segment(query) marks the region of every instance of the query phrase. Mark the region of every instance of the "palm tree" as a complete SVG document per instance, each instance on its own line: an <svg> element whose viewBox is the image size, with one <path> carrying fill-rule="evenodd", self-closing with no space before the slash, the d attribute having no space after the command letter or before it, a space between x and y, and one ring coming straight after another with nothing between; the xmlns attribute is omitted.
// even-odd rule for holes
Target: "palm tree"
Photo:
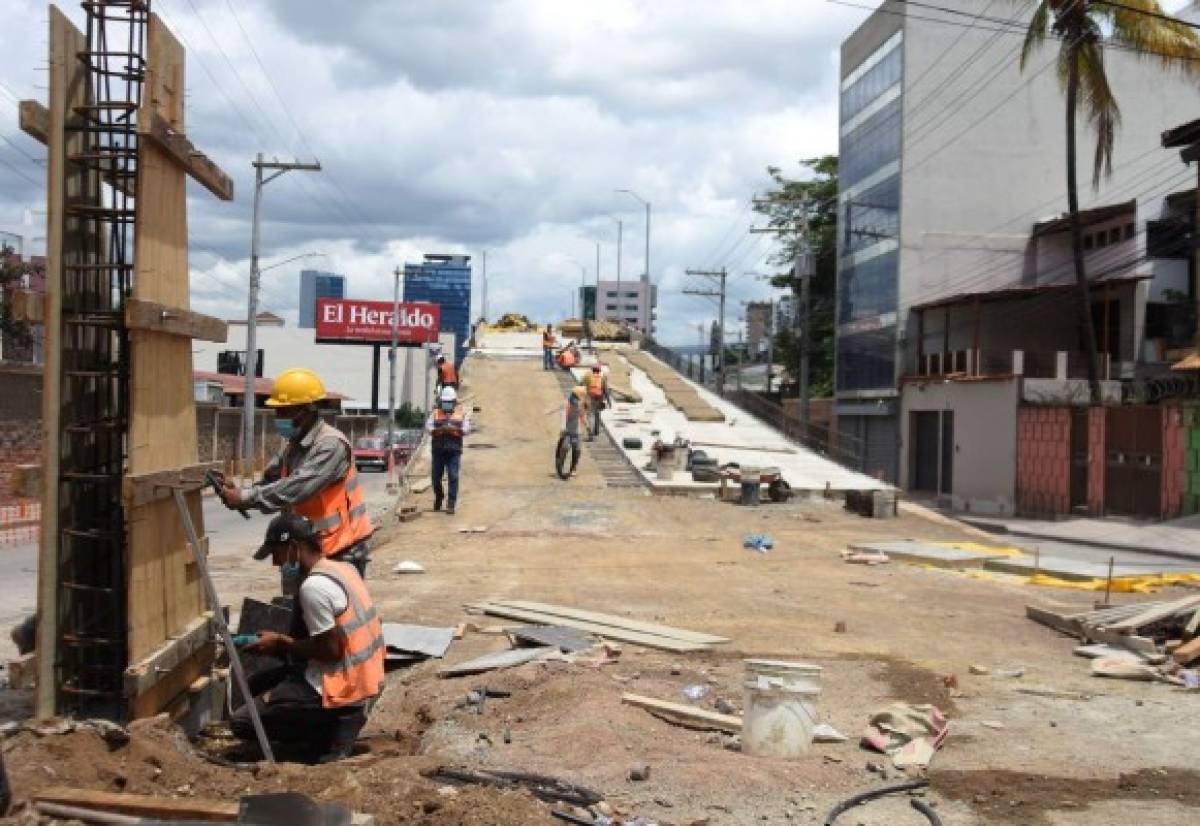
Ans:
<svg viewBox="0 0 1200 826"><path fill-rule="evenodd" d="M1104 61L1106 45L1129 50L1144 58L1157 60L1164 70L1178 69L1191 74L1200 74L1200 40L1188 25L1165 15L1157 0L1041 0L1033 15L1023 43L1020 64L1023 71L1031 55L1052 34L1060 40L1057 71L1066 96L1066 153L1068 209L1078 302L1079 324L1086 353L1091 404L1100 404L1101 398L1095 328L1091 311L1079 213L1077 179L1076 119L1079 112L1086 114L1096 137L1093 167L1093 188L1098 188L1102 176L1111 175L1114 139L1121 113L1110 85Z"/></svg>

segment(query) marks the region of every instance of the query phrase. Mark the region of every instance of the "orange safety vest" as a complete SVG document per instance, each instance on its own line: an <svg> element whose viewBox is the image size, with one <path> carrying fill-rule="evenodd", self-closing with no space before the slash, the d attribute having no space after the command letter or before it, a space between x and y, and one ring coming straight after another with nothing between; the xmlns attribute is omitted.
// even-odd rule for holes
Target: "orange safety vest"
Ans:
<svg viewBox="0 0 1200 826"><path fill-rule="evenodd" d="M589 396L595 399L601 398L604 394L604 380L602 374L591 372L586 376L586 384Z"/></svg>
<svg viewBox="0 0 1200 826"><path fill-rule="evenodd" d="M448 361L443 363L438 367L439 373L439 379L443 386L452 384L457 385L458 381L457 373L453 364Z"/></svg>
<svg viewBox="0 0 1200 826"><path fill-rule="evenodd" d="M573 353L569 350L564 350L558 357L559 365L565 368L569 368L575 365L576 359Z"/></svg>
<svg viewBox="0 0 1200 826"><path fill-rule="evenodd" d="M356 469L351 460L346 476L316 493L310 498L294 504L292 510L311 521L317 533L317 540L322 554L327 558L348 549L371 536L374 530L367 512L367 508ZM326 430L343 444L350 455L350 443L346 436L334 428L326 426ZM290 470L285 463L281 469L281 477L289 476Z"/></svg>
<svg viewBox="0 0 1200 826"><path fill-rule="evenodd" d="M555 337L553 333L544 331L542 335L543 348L552 348L555 344Z"/></svg>
<svg viewBox="0 0 1200 826"><path fill-rule="evenodd" d="M314 566L309 575L325 576L334 581L347 596L347 607L335 619L341 653L339 660L320 663L323 707L334 708L356 704L377 696L382 692L384 681L385 642L381 622L364 582L352 565L323 558Z"/></svg>

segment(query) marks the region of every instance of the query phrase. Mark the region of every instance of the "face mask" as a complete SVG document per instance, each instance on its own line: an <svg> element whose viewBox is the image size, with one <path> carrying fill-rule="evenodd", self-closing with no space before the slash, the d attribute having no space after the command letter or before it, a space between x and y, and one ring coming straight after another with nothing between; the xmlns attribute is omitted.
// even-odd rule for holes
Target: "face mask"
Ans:
<svg viewBox="0 0 1200 826"><path fill-rule="evenodd" d="M296 426L294 421L290 419L280 418L274 419L274 426L277 434L284 438L289 440L293 438L296 432Z"/></svg>
<svg viewBox="0 0 1200 826"><path fill-rule="evenodd" d="M455 403L450 401L444 401L439 404L443 412L450 413L455 409Z"/></svg>

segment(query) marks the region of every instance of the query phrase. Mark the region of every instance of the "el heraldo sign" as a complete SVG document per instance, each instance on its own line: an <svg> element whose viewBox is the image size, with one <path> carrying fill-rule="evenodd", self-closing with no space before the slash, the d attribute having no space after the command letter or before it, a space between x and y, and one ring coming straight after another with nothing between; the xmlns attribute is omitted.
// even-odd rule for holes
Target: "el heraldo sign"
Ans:
<svg viewBox="0 0 1200 826"><path fill-rule="evenodd" d="M318 299L316 305L316 341L331 342L381 344L391 343L393 303L389 301L372 301L349 299ZM399 306L399 317L397 327L399 344L408 346L436 342L440 325L440 307L436 304L416 302L402 302Z"/></svg>

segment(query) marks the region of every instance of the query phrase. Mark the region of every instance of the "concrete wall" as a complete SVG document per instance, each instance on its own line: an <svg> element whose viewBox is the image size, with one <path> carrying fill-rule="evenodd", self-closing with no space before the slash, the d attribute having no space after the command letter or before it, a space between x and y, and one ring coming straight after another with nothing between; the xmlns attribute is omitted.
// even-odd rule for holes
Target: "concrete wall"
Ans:
<svg viewBox="0 0 1200 826"><path fill-rule="evenodd" d="M951 496L951 505L957 510L994 514L1011 514L1015 511L1018 379L991 381L947 382L911 382L904 385L901 400L901 487L907 487L911 484L914 462L915 437L911 432L912 412L954 410L954 449Z"/></svg>
<svg viewBox="0 0 1200 826"><path fill-rule="evenodd" d="M1031 516L1050 516L1068 513L1070 509L1070 451L1071 417L1070 409L1065 407L1025 407L1017 408L1017 427L1016 496L1018 513Z"/></svg>

